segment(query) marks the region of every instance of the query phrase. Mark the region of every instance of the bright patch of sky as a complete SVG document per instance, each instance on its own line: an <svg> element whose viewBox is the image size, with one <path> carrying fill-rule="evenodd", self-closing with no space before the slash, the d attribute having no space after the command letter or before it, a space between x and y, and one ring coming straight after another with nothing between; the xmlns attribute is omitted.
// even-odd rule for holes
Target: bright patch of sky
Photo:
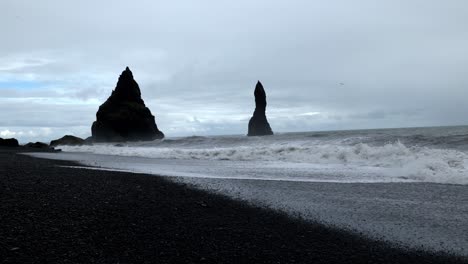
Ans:
<svg viewBox="0 0 468 264"><path fill-rule="evenodd" d="M0 81L0 89L6 89L4 88L11 89L30 89L41 88L42 86L42 84L34 81L27 81L20 80L16 81Z"/></svg>

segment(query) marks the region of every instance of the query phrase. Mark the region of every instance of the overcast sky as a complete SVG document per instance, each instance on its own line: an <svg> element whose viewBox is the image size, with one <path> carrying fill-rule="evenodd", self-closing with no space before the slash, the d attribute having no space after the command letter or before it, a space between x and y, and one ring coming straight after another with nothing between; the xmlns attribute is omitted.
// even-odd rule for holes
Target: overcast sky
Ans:
<svg viewBox="0 0 468 264"><path fill-rule="evenodd" d="M203 1L128 1L0 0L0 137L17 137L21 142L53 139L68 133L87 138L98 107L109 96L126 65L131 68L147 105L156 117L158 127L168 136L228 134L246 134L248 121L254 109L253 91L257 80L262 80L267 94L267 116L274 132L393 127L455 125L468 124L468 0L381 0L275 1L271 0Z"/></svg>

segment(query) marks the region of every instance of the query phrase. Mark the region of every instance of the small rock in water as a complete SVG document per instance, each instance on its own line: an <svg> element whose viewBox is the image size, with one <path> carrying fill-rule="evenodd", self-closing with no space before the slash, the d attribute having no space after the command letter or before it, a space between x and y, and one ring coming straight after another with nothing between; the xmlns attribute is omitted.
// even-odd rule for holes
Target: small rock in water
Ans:
<svg viewBox="0 0 468 264"><path fill-rule="evenodd" d="M61 138L56 140L52 140L50 143L50 146L53 147L60 145L70 145L74 146L79 145L83 145L85 141L82 139L78 137L70 135L65 135L65 136Z"/></svg>
<svg viewBox="0 0 468 264"><path fill-rule="evenodd" d="M33 143L34 142L30 142L23 146L31 148L37 148L44 149L49 148L49 145L45 143L41 142L37 142Z"/></svg>

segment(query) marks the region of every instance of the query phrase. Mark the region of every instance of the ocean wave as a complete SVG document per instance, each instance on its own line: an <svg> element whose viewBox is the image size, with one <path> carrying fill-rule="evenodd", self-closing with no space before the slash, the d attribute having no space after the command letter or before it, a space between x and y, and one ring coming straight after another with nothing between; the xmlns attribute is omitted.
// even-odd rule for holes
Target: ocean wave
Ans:
<svg viewBox="0 0 468 264"><path fill-rule="evenodd" d="M373 146L363 143L353 145L319 144L311 146L304 146L299 143L258 145L230 147L196 148L139 147L133 146L116 147L111 145L102 144L91 146L64 146L63 151L82 152L88 152L99 154L165 159L216 160L245 161L261 161L279 163L324 164L332 167L334 163L338 166L346 165L348 169L358 171L364 168L379 168L379 173L384 173L389 177L422 181L463 184L468 184L468 153L453 149L438 149L425 147L407 146L399 141L379 146Z"/></svg>

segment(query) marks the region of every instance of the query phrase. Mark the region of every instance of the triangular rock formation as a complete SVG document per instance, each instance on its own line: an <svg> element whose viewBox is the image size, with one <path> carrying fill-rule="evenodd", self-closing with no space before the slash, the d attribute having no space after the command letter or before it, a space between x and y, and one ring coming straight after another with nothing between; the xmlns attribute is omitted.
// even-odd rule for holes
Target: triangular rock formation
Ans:
<svg viewBox="0 0 468 264"><path fill-rule="evenodd" d="M132 141L149 140L159 139L164 137L163 132L159 131L155 122L155 118L150 111L145 105L141 97L141 93L137 82L134 80L133 75L128 66L120 76L115 89L105 103L100 106L96 115L97 119L92 126L92 135L93 141L98 142Z"/></svg>
<svg viewBox="0 0 468 264"><path fill-rule="evenodd" d="M256 85L254 94L255 96L256 107L252 117L249 122L248 129L248 136L254 136L273 135L272 130L267 120L266 115L266 108L267 104L266 99L266 94L264 90L263 86L259 80Z"/></svg>

